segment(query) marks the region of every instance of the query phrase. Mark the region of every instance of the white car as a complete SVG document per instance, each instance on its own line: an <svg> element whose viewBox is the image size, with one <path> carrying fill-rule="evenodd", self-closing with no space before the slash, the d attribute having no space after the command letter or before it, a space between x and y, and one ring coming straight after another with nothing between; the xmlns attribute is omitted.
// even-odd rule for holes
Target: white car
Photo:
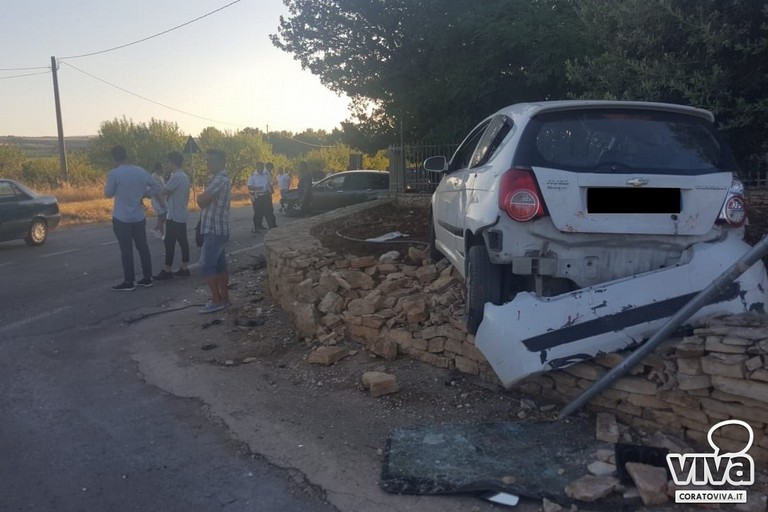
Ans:
<svg viewBox="0 0 768 512"><path fill-rule="evenodd" d="M435 156L424 161L424 169L443 174L431 201L433 258L444 255L466 280L466 328L476 334L488 309L516 300L517 306L500 310L497 314L540 326L521 341L537 338L527 349L552 368L585 359L589 352L572 347L555 363L549 351L562 344L562 331L543 341L548 332L581 325L581 332L570 332L571 341L623 330L627 325L644 324L672 315L681 302L663 302L699 292L750 247L742 241L746 214L743 186L736 177L736 164L716 131L712 113L701 109L662 103L604 101L557 101L511 105L486 118L469 133L450 160ZM754 272L737 282L742 298L723 301L723 310L763 310L765 271L760 263ZM593 297L585 307L590 316L580 313L576 304L588 289ZM603 296L605 285L630 278L634 281ZM656 288L667 279L680 279L684 275L685 284L670 282L671 296ZM657 274L655 282L647 276L663 269L684 268L684 274ZM555 297L563 298L557 313L554 309ZM639 310L640 305L658 304L655 309ZM713 258L720 261L708 266L701 263ZM588 324L609 317L609 323ZM634 311L635 319L627 319L629 309Z"/></svg>

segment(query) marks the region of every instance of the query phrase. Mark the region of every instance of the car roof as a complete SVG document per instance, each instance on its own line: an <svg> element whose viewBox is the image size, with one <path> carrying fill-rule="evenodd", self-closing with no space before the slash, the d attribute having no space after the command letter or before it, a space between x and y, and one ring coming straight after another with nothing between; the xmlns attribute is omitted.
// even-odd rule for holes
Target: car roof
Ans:
<svg viewBox="0 0 768 512"><path fill-rule="evenodd" d="M378 173L376 174L388 173L388 171L374 170L350 170L346 171L343 171L331 174L333 175L333 176L342 174L359 173Z"/></svg>
<svg viewBox="0 0 768 512"><path fill-rule="evenodd" d="M561 100L557 101L528 102L511 105L500 110L497 114L502 113L514 118L530 118L544 112L598 108L652 110L679 113L700 117L710 122L714 122L714 116L710 111L690 106L656 102L596 100Z"/></svg>

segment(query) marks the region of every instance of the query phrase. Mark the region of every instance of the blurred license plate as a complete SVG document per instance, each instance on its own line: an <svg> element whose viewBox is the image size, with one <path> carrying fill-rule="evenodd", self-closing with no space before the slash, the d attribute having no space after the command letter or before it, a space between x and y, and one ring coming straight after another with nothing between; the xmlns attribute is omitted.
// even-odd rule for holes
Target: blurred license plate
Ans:
<svg viewBox="0 0 768 512"><path fill-rule="evenodd" d="M679 214L681 210L681 193L679 188L588 188L587 193L587 211L591 214Z"/></svg>

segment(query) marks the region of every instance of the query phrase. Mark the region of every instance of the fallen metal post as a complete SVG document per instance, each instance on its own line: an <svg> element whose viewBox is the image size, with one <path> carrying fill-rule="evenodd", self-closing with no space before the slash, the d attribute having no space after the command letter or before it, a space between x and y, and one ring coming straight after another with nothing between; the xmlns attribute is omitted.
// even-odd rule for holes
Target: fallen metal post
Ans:
<svg viewBox="0 0 768 512"><path fill-rule="evenodd" d="M560 420L581 408L593 398L629 371L651 352L688 318L705 305L715 296L722 291L755 263L768 253L768 235L765 235L761 240L708 286L701 291L673 316L668 320L666 324L647 341L623 361L596 382L582 394L562 409L559 415Z"/></svg>

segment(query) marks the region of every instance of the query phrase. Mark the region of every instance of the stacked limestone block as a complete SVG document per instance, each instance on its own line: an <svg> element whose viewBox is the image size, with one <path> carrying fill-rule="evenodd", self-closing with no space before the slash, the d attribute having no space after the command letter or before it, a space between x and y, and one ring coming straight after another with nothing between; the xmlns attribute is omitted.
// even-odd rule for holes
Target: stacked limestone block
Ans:
<svg viewBox="0 0 768 512"><path fill-rule="evenodd" d="M742 315L709 319L704 327L695 329L692 336L668 340L641 363L590 402L589 409L603 411L610 411L628 425L646 432L661 431L674 434L697 445L710 449L707 440L709 428L722 420L735 419L744 421L752 427L755 437L750 453L755 460L768 461L768 323L763 315ZM560 401L571 400L582 393L629 354L616 353L572 366L561 371L551 372L527 379L522 385L529 391L538 392ZM747 430L740 428L729 428L715 433L714 440L724 450L741 451L747 441Z"/></svg>
<svg viewBox="0 0 768 512"><path fill-rule="evenodd" d="M463 327L463 290L461 278L445 261L435 263L425 257L424 252L412 247L396 259L340 255L323 247L311 234L313 228L340 215L350 216L392 200L378 200L304 220L267 234L266 247L270 292L282 308L292 313L298 338L330 346L345 340L359 342L369 351L389 360L402 355L442 368L454 369L498 383L498 379ZM753 427L755 442L749 453L757 460L768 461L768 323L762 315L712 319L690 337L668 340L629 373L592 400L589 410L610 412L630 426L650 433L660 430L706 446L706 436L711 425L728 418L745 420ZM525 379L516 388L562 402L573 400L628 355L618 353ZM729 429L719 446L739 450L744 447L743 430ZM395 201L393 207L405 206Z"/></svg>
<svg viewBox="0 0 768 512"><path fill-rule="evenodd" d="M467 334L463 327L463 295L460 277L445 260L435 263L428 259L422 247L404 245L399 257L354 256L337 254L324 248L311 234L313 228L336 217L340 212L331 212L293 224L284 230L271 231L265 238L270 292L282 308L292 313L299 338L331 345L344 339L360 343L372 353L389 360L402 355L442 368L452 368L492 380L496 378L483 356L474 345L474 337ZM344 208L343 215L350 217L365 209L379 206L391 199ZM407 207L406 198L393 203L393 207Z"/></svg>

